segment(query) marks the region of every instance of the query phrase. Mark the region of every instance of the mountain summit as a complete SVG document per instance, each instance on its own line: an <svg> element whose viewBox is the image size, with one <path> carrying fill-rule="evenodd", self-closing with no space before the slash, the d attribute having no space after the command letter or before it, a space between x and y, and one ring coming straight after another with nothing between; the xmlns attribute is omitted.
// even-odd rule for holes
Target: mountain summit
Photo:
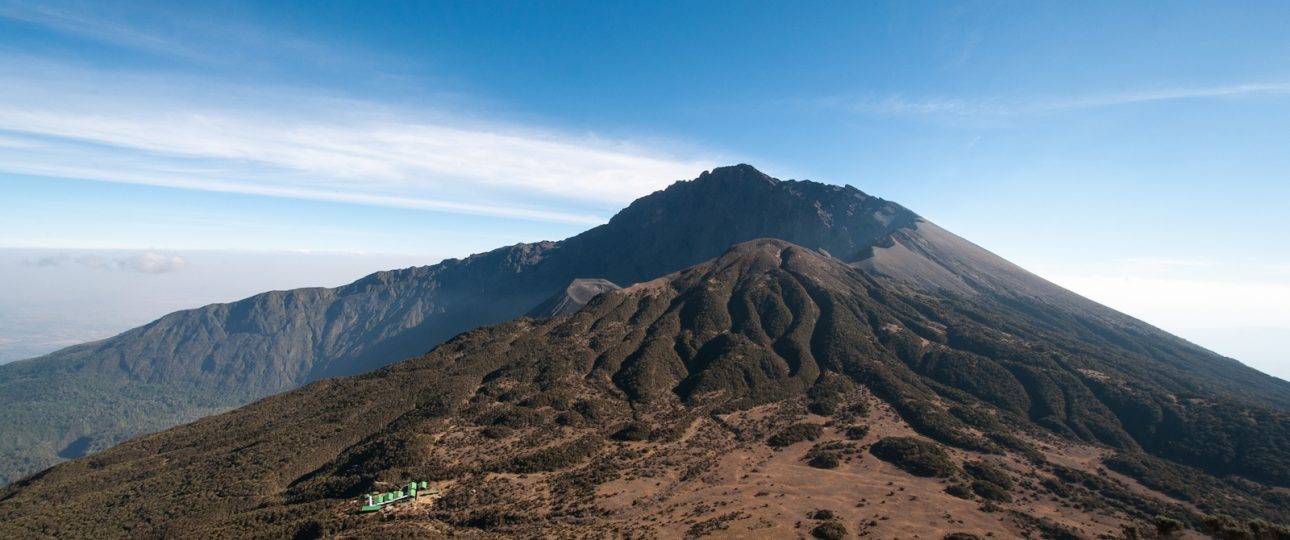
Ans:
<svg viewBox="0 0 1290 540"><path fill-rule="evenodd" d="M328 380L66 463L0 492L0 535L233 537L430 536L489 533L512 536L702 536L714 533L776 537L850 531L883 537L960 534L1077 538L1164 530L1172 524L1235 534L1283 534L1288 530L1258 520L1284 517L1285 494L1245 480L1226 481L1144 452L1135 421L1153 425L1156 438L1196 450L1242 432L1241 452L1263 455L1264 478L1277 483L1286 451L1239 430L1262 430L1274 444L1286 425L1285 413L1244 407L1199 389L1168 406L1149 401L1168 381L1142 375L1165 365L1052 327L1049 320L980 296L951 299L927 294L816 250L774 238L735 244L718 257L678 272L599 294L571 315L513 321L463 333L425 355L359 376ZM410 480L431 481L442 496L390 505L375 515L358 513L360 495L406 484ZM1191 427L1141 416L1154 405L1167 417L1196 418L1210 407L1232 407L1261 425L1232 428L1230 418L1212 417ZM1257 462L1238 462L1251 477Z"/></svg>
<svg viewBox="0 0 1290 540"><path fill-rule="evenodd" d="M719 256L733 245L759 238L779 238L888 284L881 289L922 298L938 313L973 313L982 331L940 322L906 334L974 355L963 361L913 356L901 360L947 386L974 380L994 404L1056 432L1084 440L1146 450L1221 474L1235 473L1286 484L1284 412L1290 405L1290 385L1061 289L940 228L899 205L848 187L774 179L745 164L715 169L639 199L603 225L562 241L515 245L430 266L375 273L346 286L269 292L240 301L178 312L106 340L72 347L40 358L0 366L0 471L11 480L82 452L100 450L129 437L187 421L327 377L365 372L425 352L460 332L522 316L566 290L575 279L599 279L616 284L642 283ZM624 386L624 391L643 392L672 379L649 376L654 383ZM998 375L987 380L960 372L968 366ZM675 343L676 355L699 345ZM682 364L703 356L696 348Z"/></svg>

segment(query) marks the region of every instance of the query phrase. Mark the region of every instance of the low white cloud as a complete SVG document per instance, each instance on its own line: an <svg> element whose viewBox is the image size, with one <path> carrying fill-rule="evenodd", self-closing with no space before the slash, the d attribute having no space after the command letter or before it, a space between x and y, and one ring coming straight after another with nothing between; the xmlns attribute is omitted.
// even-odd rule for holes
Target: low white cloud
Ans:
<svg viewBox="0 0 1290 540"><path fill-rule="evenodd" d="M146 252L126 258L117 259L117 263L120 268L143 273L155 274L172 272L186 267L188 263L183 257L152 252Z"/></svg>
<svg viewBox="0 0 1290 540"><path fill-rule="evenodd" d="M1053 275L1050 280L1089 298L1167 329L1181 332L1196 328L1290 328L1290 283L1249 280L1217 280L1181 279L1127 275Z"/></svg>
<svg viewBox="0 0 1290 540"><path fill-rule="evenodd" d="M1290 328L1290 311L1283 306L1290 305L1290 281L1275 271L1285 267L1285 263L1262 260L1235 261L1231 260L1166 256L1142 256L1098 261L1091 260L1056 267L1035 265L1040 274L1052 281L1096 301L1170 330L1228 328Z"/></svg>
<svg viewBox="0 0 1290 540"><path fill-rule="evenodd" d="M177 255L147 251L142 252L108 256L99 254L55 254L22 260L21 265L43 268L54 268L72 264L96 270L107 270L124 271L151 274L162 274L180 270L188 266L188 260Z"/></svg>
<svg viewBox="0 0 1290 540"><path fill-rule="evenodd" d="M60 266L65 263L70 261L71 257L65 254L60 254L56 255L52 255L44 256L33 259L24 260L22 264L26 266L42 267L43 268Z"/></svg>
<svg viewBox="0 0 1290 540"><path fill-rule="evenodd" d="M1215 352L1233 358L1266 373L1290 380L1290 356L1283 345L1290 332L1290 282L1232 278L1220 279L1171 278L1145 275L1051 275L1051 280L1081 295L1147 322Z"/></svg>
<svg viewBox="0 0 1290 540"><path fill-rule="evenodd" d="M1186 259L1151 257L1133 257L1122 260L1127 267L1149 270L1205 268L1211 268L1218 265L1215 261L1203 259Z"/></svg>
<svg viewBox="0 0 1290 540"><path fill-rule="evenodd" d="M1143 256L1099 261L1090 260L1053 267L1039 268L1039 273L1049 280L1090 299L1142 320L1218 353L1234 358L1262 371L1282 377L1290 377L1290 356L1274 344L1279 337L1290 336L1290 285L1290 273L1277 273L1287 264L1265 260L1244 260L1204 259L1170 256Z"/></svg>

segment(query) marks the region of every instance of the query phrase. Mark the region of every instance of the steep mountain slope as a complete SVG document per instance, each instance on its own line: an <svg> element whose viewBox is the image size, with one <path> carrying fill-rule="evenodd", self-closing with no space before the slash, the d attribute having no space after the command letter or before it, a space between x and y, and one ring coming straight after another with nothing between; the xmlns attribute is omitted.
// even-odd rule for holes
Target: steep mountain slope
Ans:
<svg viewBox="0 0 1290 540"><path fill-rule="evenodd" d="M509 535L795 535L819 526L891 538L959 532L1079 538L1147 528L1158 515L1209 531L1288 533L1252 518L1284 520L1290 503L1283 492L1245 481L1220 479L1141 454L1089 383L1120 378L1115 359L1047 345L1054 337L1025 316L995 313L997 306L950 303L809 249L772 239L738 244L714 261L598 296L573 315L541 320L523 319L462 334L425 355L369 374L325 381L63 464L0 491L0 536L215 537L493 533ZM443 498L396 505L375 515L357 513L359 495L411 479L428 479L444 490ZM1004 336L1015 350L981 351L979 345ZM1262 420L1285 428L1284 412Z"/></svg>
<svg viewBox="0 0 1290 540"><path fill-rule="evenodd" d="M974 298L984 296L1036 314L1041 313L1070 330L1080 330L1079 338L1100 342L1153 358L1220 386L1234 397L1251 396L1255 402L1267 401L1282 409L1290 408L1290 384L1247 367L1233 360L1213 354L1177 337L1063 289L925 220L895 232L874 248L872 255L859 261L858 265L877 274L897 279L913 287L936 294Z"/></svg>
<svg viewBox="0 0 1290 540"><path fill-rule="evenodd" d="M159 429L325 377L359 373L421 353L461 331L522 315L562 293L574 279L601 279L620 284L637 283L710 259L735 243L761 237L780 238L815 249L953 305L971 305L986 321L1019 316L1047 332L1045 347L1116 360L1104 373L1106 401L1120 404L1115 418L1138 444L1192 464L1230 472L1253 471L1238 444L1249 435L1221 429L1188 435L1196 444L1182 445L1160 433L1179 434L1178 426L1225 418L1242 409L1203 408L1191 395L1223 395L1232 406L1284 412L1290 405L1290 385L1207 351L1061 289L924 220L900 206L847 187L773 179L746 165L720 168L637 200L606 224L564 241L517 245L431 266L377 273L344 287L270 292L237 302L175 313L122 335L0 368L0 476L10 480L64 458L100 450L133 435ZM983 350L1010 350L1009 354L1034 354L1008 349L1011 337L948 335ZM1051 416L1054 427L1078 415L1055 402L1035 406L1034 415ZM1132 377L1136 386L1123 387L1116 375ZM1065 379L1050 383L1062 388L1075 384Z"/></svg>

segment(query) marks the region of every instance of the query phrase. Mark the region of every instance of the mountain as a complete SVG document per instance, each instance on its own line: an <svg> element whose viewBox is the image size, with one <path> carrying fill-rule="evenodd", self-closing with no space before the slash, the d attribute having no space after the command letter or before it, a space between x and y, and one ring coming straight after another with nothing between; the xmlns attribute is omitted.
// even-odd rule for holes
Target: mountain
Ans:
<svg viewBox="0 0 1290 540"><path fill-rule="evenodd" d="M693 537L715 534L758 537L871 535L877 537L1154 537L1188 527L1226 538L1284 538L1290 500L1285 491L1239 478L1221 478L1143 452L1126 413L1143 423L1149 398L1169 385L1196 385L1160 408L1186 422L1189 408L1232 407L1252 422L1218 417L1198 428L1230 432L1237 423L1275 438L1286 433L1286 412L1231 401L1203 379L1156 359L1082 337L1083 328L1064 329L1015 298L933 294L818 251L771 238L739 243L709 262L596 296L572 315L512 321L463 333L424 355L359 376L327 380L59 465L0 491L0 536L193 537L447 536L451 535ZM442 494L359 514L361 494L403 486L410 480L428 481ZM1283 480L1287 446L1259 447L1256 441L1239 441L1245 453L1262 452L1272 482ZM1177 427L1161 419L1156 436L1190 445L1164 430Z"/></svg>
<svg viewBox="0 0 1290 540"><path fill-rule="evenodd" d="M575 279L600 279L622 285L643 282L716 257L733 244L763 237L778 238L815 250L941 302L945 309L974 309L995 331L971 335L954 327L926 329L920 338L950 342L964 350L1017 357L1062 355L1089 372L1055 375L1038 368L1009 371L1012 381L1055 389L1043 399L1011 397L1014 411L1048 427L1086 439L1129 444L1221 474L1240 473L1284 484L1286 476L1282 453L1259 449L1287 447L1265 427L1281 425L1259 415L1284 412L1290 404L1290 385L1065 291L938 227L897 204L846 187L771 178L746 165L719 168L637 200L605 224L563 241L520 244L430 266L377 273L340 288L268 292L237 302L175 313L117 336L0 368L0 473L11 480L63 459L98 451L135 435L162 429L323 378L364 372L422 353L458 333L532 312L542 303L565 294ZM1034 346L1023 347L1011 336L1014 317L1045 334ZM1092 392L1105 406L1091 412L1078 406ZM953 380L952 361L925 367Z"/></svg>
<svg viewBox="0 0 1290 540"><path fill-rule="evenodd" d="M75 346L42 357L0 366L0 433L0 482L8 482L64 459L103 449L129 437L182 423L322 378L363 372L424 352L459 332L523 315L579 278L634 284L714 257L734 243L760 237L779 237L854 258L880 238L917 218L912 212L849 187L775 180L746 165L720 168L637 200L607 223L564 241L520 244L430 266L375 273L346 286L267 292L241 301L178 312L106 340Z"/></svg>

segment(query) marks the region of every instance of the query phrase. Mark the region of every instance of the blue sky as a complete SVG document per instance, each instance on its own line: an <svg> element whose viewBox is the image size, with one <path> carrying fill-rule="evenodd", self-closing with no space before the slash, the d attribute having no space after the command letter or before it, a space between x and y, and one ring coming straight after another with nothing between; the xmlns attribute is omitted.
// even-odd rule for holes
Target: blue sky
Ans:
<svg viewBox="0 0 1290 540"><path fill-rule="evenodd" d="M1290 366L1278 345L1290 332L1290 113L1290 4L1279 2L653 3L600 2L520 3L231 2L75 3L0 0L0 247L57 250L210 251L375 254L430 261L521 241L564 238L604 220L632 199L713 166L745 161L777 176L847 184L892 200L1052 280L1285 378ZM301 286L335 280L302 267ZM224 300L193 291L193 302Z"/></svg>

